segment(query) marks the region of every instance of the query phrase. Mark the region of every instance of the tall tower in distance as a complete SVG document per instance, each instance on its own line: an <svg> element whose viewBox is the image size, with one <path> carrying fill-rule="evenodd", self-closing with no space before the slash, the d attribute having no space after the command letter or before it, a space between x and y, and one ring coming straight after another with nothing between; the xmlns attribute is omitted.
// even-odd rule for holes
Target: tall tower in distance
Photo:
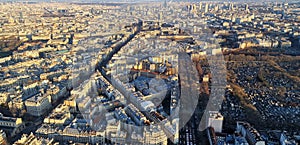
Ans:
<svg viewBox="0 0 300 145"><path fill-rule="evenodd" d="M165 9L166 7L167 9L168 4L167 6L167 0L165 0L163 5Z"/></svg>
<svg viewBox="0 0 300 145"><path fill-rule="evenodd" d="M231 2L229 6L229 10L232 10L233 12L234 8L234 4Z"/></svg>
<svg viewBox="0 0 300 145"><path fill-rule="evenodd" d="M245 6L245 11L248 12L249 12L249 7L247 3Z"/></svg>
<svg viewBox="0 0 300 145"><path fill-rule="evenodd" d="M199 11L203 10L202 9L202 2L200 2L199 5Z"/></svg>
<svg viewBox="0 0 300 145"><path fill-rule="evenodd" d="M220 112L216 111L209 111L209 112L208 116L209 115L207 123L208 128L209 127L213 127L216 133L217 132L221 133L222 132L223 120L224 119Z"/></svg>
<svg viewBox="0 0 300 145"><path fill-rule="evenodd" d="M193 12L197 12L197 8L196 4L193 4L192 6L192 10Z"/></svg>
<svg viewBox="0 0 300 145"><path fill-rule="evenodd" d="M205 6L205 13L208 13L209 9L208 3L206 3Z"/></svg>

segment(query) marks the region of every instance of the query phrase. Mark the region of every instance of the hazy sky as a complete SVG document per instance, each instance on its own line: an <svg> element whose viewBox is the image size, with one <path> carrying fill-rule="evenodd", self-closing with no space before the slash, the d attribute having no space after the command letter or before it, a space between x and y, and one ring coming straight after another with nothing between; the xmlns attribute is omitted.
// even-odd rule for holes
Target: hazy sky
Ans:
<svg viewBox="0 0 300 145"><path fill-rule="evenodd" d="M162 2L165 0L0 0L0 2L7 2L11 1L24 2L28 1L29 2L48 2L52 1L61 2L86 2L84 3L93 2L141 2L158 1ZM174 2L179 1L192 2L209 1L222 1L226 2L230 1L247 2L253 1L254 2L265 2L269 1L286 2L294 2L298 1L299 3L299 0L262 0L264 1L256 0L167 0L168 2L172 1Z"/></svg>

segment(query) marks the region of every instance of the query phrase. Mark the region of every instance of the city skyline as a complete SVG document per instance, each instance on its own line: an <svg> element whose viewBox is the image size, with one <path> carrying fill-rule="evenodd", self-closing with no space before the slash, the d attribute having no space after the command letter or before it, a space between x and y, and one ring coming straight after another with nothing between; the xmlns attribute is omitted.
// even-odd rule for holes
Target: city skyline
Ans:
<svg viewBox="0 0 300 145"><path fill-rule="evenodd" d="M108 144L191 145L296 145L300 143L300 88L300 2L218 2L214 1L188 2L167 1L153 2L97 2L93 1L75 2L40 2L0 2L0 144L10 145L45 144L53 145L60 144L74 145L79 144Z"/></svg>

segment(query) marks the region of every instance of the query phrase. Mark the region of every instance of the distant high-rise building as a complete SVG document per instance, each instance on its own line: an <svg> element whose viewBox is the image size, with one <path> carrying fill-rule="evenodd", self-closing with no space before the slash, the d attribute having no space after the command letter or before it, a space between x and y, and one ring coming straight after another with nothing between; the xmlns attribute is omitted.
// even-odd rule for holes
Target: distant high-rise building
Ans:
<svg viewBox="0 0 300 145"><path fill-rule="evenodd" d="M187 9L189 13L192 9L192 5L187 5Z"/></svg>
<svg viewBox="0 0 300 145"><path fill-rule="evenodd" d="M202 8L202 2L200 2L199 5L199 9L201 12Z"/></svg>
<svg viewBox="0 0 300 145"><path fill-rule="evenodd" d="M165 0L164 2L164 6L166 9L168 5L167 4L167 0Z"/></svg>
<svg viewBox="0 0 300 145"><path fill-rule="evenodd" d="M214 9L216 10L214 11L218 11L219 9L219 5L215 5Z"/></svg>
<svg viewBox="0 0 300 145"><path fill-rule="evenodd" d="M195 12L197 11L197 7L196 4L193 4L192 7L192 11Z"/></svg>
<svg viewBox="0 0 300 145"><path fill-rule="evenodd" d="M127 6L127 11L131 11L131 7L129 6Z"/></svg>
<svg viewBox="0 0 300 145"><path fill-rule="evenodd" d="M207 2L205 5L205 12L206 14L209 10L209 6Z"/></svg>
<svg viewBox="0 0 300 145"><path fill-rule="evenodd" d="M248 12L249 12L249 7L247 3L245 6L245 11Z"/></svg>
<svg viewBox="0 0 300 145"><path fill-rule="evenodd" d="M229 8L229 10L234 10L234 4L232 3L230 3Z"/></svg>
<svg viewBox="0 0 300 145"><path fill-rule="evenodd" d="M222 132L223 118L223 117L220 112L216 111L209 111L209 112L208 116L209 115L207 123L208 128L209 127L213 127L216 133L217 132Z"/></svg>
<svg viewBox="0 0 300 145"><path fill-rule="evenodd" d="M163 19L163 12L160 12L158 15L158 19L161 20Z"/></svg>

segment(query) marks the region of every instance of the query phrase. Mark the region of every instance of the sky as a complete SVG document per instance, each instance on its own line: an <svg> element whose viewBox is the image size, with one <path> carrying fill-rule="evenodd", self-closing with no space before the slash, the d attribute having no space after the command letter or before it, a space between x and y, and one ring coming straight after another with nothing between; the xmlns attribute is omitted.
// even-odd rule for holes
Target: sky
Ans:
<svg viewBox="0 0 300 145"><path fill-rule="evenodd" d="M27 2L25 1L32 2L48 2L52 1L57 2L83 2L87 3L92 2L100 2L98 3L107 2L146 2L153 1L162 2L165 0L0 0L0 2L12 2L10 1L19 2ZM167 0L168 2L171 1L175 2L177 1L192 2L209 1L222 1L226 2L230 1L237 2L247 2L254 1L252 2L257 2L260 0ZM265 2L269 1L280 2L293 2L298 1L299 3L299 0L262 0Z"/></svg>

